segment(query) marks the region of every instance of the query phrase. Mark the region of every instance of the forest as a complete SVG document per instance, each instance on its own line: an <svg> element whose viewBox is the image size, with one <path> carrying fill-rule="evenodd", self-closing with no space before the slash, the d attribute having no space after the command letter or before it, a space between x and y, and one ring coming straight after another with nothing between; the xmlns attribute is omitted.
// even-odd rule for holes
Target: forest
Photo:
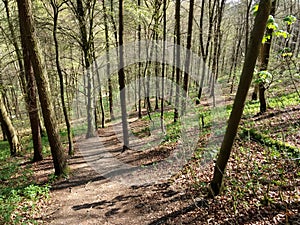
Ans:
<svg viewBox="0 0 300 225"><path fill-rule="evenodd" d="M60 0L0 0L0 7L0 173L0 224L145 224L149 225L170 224L300 224L300 0Z"/></svg>

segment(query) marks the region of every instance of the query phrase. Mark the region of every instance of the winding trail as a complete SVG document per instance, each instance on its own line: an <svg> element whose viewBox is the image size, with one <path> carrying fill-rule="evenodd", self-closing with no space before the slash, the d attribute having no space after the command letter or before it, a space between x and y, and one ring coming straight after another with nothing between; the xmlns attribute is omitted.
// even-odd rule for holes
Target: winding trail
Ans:
<svg viewBox="0 0 300 225"><path fill-rule="evenodd" d="M134 166L128 169L127 164L119 166L117 158L120 158L122 145L118 139L118 132L110 126L99 131L99 137L91 138L90 139L80 138L76 140L77 149L75 155L69 160L70 172L70 177L56 183L52 186L51 197L46 209L41 218L44 224L81 224L79 225L92 224L149 224L162 216L169 211L164 206L169 198L177 197L179 201L185 194L172 190L171 186L165 182L154 184L145 184L131 183L130 179L137 167ZM129 151L123 158L128 161L134 161L129 155L136 155ZM154 204L146 204L150 197ZM125 180L129 179L127 183L121 182ZM163 204L158 202L164 200ZM179 202L179 206L183 206ZM78 148L82 149L79 152Z"/></svg>

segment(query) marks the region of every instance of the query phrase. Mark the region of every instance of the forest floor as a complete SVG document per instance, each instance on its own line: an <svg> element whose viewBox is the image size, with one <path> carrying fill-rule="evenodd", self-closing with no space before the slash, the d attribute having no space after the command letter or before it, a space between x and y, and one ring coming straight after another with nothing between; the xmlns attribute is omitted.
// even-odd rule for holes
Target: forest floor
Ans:
<svg viewBox="0 0 300 225"><path fill-rule="evenodd" d="M98 137L89 139L79 138L76 143L77 149L74 156L69 159L70 173L69 177L54 183L51 190L50 199L40 206L40 214L35 218L39 223L50 224L130 224L135 225L146 224L150 225L159 224L300 224L300 180L299 157L296 161L287 152L257 142L250 137L245 137L240 133L236 139L225 179L225 189L222 195L212 199L206 198L208 184L212 176L213 168L213 162L202 165L197 158L192 158L188 166L184 167L176 176L171 179L154 183L129 185L119 180L130 179L132 171L121 168L118 171L118 165L105 165L113 161L106 161L109 157L139 165L158 160L160 156L168 155L173 147L140 152L136 153L130 150L121 154L122 146L112 125L108 125L107 127L99 130ZM300 147L300 133L299 129L300 113L300 105L283 110L269 110L267 114L255 116L246 120L251 122L251 126L261 131L270 131L270 137L282 139L295 147ZM51 160L47 159L34 165L36 183L46 182L49 174L53 173ZM133 120L130 125L135 129L144 126L143 121Z"/></svg>

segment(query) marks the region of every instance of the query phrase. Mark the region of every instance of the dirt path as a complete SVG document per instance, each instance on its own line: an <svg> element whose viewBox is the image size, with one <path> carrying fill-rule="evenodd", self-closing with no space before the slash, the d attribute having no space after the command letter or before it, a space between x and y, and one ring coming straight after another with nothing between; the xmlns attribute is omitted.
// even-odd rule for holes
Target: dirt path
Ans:
<svg viewBox="0 0 300 225"><path fill-rule="evenodd" d="M225 185L227 189L224 194L213 199L204 199L207 192L207 186L212 176L214 163L200 164L195 160L191 160L189 166L193 167L192 172L188 172L188 168L184 168L172 184L168 179L159 180L155 175L165 172L163 167L152 173L146 173L145 177L140 171L141 165L147 165L152 162L160 162L162 158L168 157L174 150L174 146L170 145L160 148L151 148L138 152L133 149L121 154L122 145L119 139L120 127L109 127L99 130L98 137L88 139L82 138L76 140L77 150L75 156L69 160L70 170L70 178L55 183L52 187L51 197L37 220L41 223L48 224L78 224L82 225L89 224L151 225L166 224L268 224L299 224L299 212L300 208L299 193L299 165L282 155L282 160L271 160L266 148L258 143L238 138L234 145L231 159L229 161ZM273 129L271 125L275 124L274 130L293 130L296 122L299 121L298 108L290 109L288 120L284 117L275 117L282 111L274 111L271 119L267 120L263 117L253 118L257 128L266 129ZM146 142L151 144L151 138L142 121L131 121L130 127L143 142L130 142L138 149L143 149ZM52 171L52 162L48 159L35 166L36 183L43 182ZM270 188L270 193L274 202L270 204L261 204L262 200L269 187L263 183L262 176L266 180L270 177L277 182L281 182L279 186L274 182ZM286 136L287 140L298 146L298 131ZM257 165L264 165L259 171L261 175L258 178ZM248 183L258 184L251 189L247 188ZM159 182L145 183L148 178ZM137 177L144 178L139 182L135 182ZM286 171L279 176L282 167ZM293 123L290 127L286 127L287 122ZM239 197L233 198L239 193L243 193Z"/></svg>
<svg viewBox="0 0 300 225"><path fill-rule="evenodd" d="M114 165L114 157L120 157L120 151L122 147L115 134L116 131L109 127L99 131L99 137L88 139L82 138L76 141L81 151L77 150L76 155L69 160L71 172L70 177L53 185L50 202L42 216L42 221L47 224L133 224L160 224L161 219L165 220L164 215L169 213L176 208L180 208L193 203L192 200L187 200L185 193L176 190L165 182L153 184L141 185L137 184L129 185L119 181L132 178L132 171L125 168L127 166L117 169L119 165ZM130 152L121 157L126 161L134 161L129 155L137 155ZM139 159L145 160L139 154ZM99 141L102 143L100 146Z"/></svg>

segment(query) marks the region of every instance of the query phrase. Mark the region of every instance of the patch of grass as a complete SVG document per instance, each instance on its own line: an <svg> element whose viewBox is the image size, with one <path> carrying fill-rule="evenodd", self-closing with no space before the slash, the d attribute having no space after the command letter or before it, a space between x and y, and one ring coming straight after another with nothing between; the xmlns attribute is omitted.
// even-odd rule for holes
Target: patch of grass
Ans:
<svg viewBox="0 0 300 225"><path fill-rule="evenodd" d="M300 104L300 100L296 92L293 93L283 94L278 96L272 97L267 97L267 103L269 108L272 108L283 109L290 106L295 106ZM260 104L258 100L254 101L246 101L243 114L244 118L249 118L259 113L260 109ZM230 113L232 109L232 105L231 104L226 107L229 116Z"/></svg>
<svg viewBox="0 0 300 225"><path fill-rule="evenodd" d="M18 158L10 158L9 146L7 142L0 142L1 149L0 160L0 168L1 166L0 176L0 224L38 224L31 219L29 219L33 213L37 210L36 206L39 200L42 199L47 198L49 194L49 185L41 186L37 185L31 181L32 171L29 165L24 168L20 166L20 162Z"/></svg>
<svg viewBox="0 0 300 225"><path fill-rule="evenodd" d="M172 110L173 111L168 111L164 112L164 120L165 132L166 132L164 137L163 140L162 144L166 144L166 143L170 144L171 143L175 143L179 140L181 132L181 125L180 121L179 121L175 123L174 120L174 111ZM151 120L159 120L161 115L160 116L160 112L154 112L152 113L151 114ZM149 116L146 116L141 119L145 121L150 121L150 120ZM148 129L144 130L144 132L148 131L149 127Z"/></svg>
<svg viewBox="0 0 300 225"><path fill-rule="evenodd" d="M241 137L249 137L253 140L265 146L274 148L274 149L271 153L274 159L275 158L279 158L280 156L280 152L286 152L292 157L299 157L300 151L298 148L287 143L277 140L271 138L267 135L263 134L259 132L254 129L249 129L243 128Z"/></svg>
<svg viewBox="0 0 300 225"><path fill-rule="evenodd" d="M73 127L72 133L73 131L73 136L76 136L85 135L87 131L87 124L83 123L74 125L73 126L72 129Z"/></svg>
<svg viewBox="0 0 300 225"><path fill-rule="evenodd" d="M279 95L275 97L270 98L268 102L270 107L275 108L283 109L287 107L288 106L295 106L300 104L300 100L297 93L295 92L293 93L291 93Z"/></svg>

